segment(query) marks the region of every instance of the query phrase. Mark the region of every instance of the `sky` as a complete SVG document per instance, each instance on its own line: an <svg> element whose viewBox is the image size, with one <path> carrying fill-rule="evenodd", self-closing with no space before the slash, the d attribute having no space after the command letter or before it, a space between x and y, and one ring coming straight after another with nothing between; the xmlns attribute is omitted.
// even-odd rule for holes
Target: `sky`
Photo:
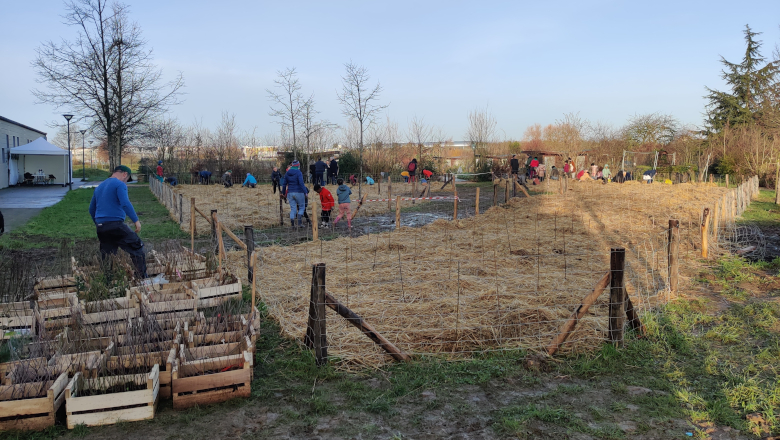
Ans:
<svg viewBox="0 0 780 440"><path fill-rule="evenodd" d="M347 121L336 98L346 61L364 66L383 89L379 103L388 105L384 116L396 122L403 133L413 116L441 129L453 140L465 139L469 111L486 108L497 120L499 138L521 139L528 125L553 123L567 113L577 113L586 120L620 126L634 115L658 112L675 116L683 124L702 125L706 87L722 89L720 56L737 63L744 54L744 25L762 33L764 55L769 57L780 40L780 1L751 1L738 8L726 1L469 1L291 1L287 2L170 0L128 1L130 16L140 27L165 78L171 79L180 71L185 81L183 103L171 108L169 114L184 124L198 123L213 129L220 123L222 112L234 113L241 129L263 137L280 131L270 114L267 92L280 69L296 67L305 96L313 93L320 118L345 127ZM0 30L0 115L54 135L53 123L59 123L67 109L37 102L30 90L40 87L31 63L43 41L74 40L77 30L62 24L66 6L59 0L4 1Z"/></svg>

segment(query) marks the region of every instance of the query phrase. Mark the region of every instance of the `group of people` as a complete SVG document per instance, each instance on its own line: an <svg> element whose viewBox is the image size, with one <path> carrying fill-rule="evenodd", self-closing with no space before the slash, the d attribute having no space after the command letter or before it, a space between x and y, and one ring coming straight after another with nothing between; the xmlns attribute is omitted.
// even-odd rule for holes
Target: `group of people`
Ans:
<svg viewBox="0 0 780 440"><path fill-rule="evenodd" d="M292 227L302 227L304 218L308 223L312 223L306 211L308 205L309 189L305 186L303 175L300 169L300 162L295 160L287 169L283 177L274 166L273 175L280 177L274 180L274 193L278 185L280 192L280 197L286 199L290 206L290 222ZM350 195L352 194L350 187L345 184L343 178L337 178L336 183L338 187L336 192L339 209L339 213L333 223L334 227L342 218L346 217L349 229L351 225ZM330 226L330 219L332 211L335 206L335 201L331 192L322 185L323 181L315 181L313 188L320 198L321 211L320 216L322 220L321 228Z"/></svg>
<svg viewBox="0 0 780 440"><path fill-rule="evenodd" d="M547 175L546 165L538 160L538 157L532 157L529 155L525 164L525 171L522 175L524 179L522 183L525 187L525 182L528 178L532 180L533 184L537 184L544 181ZM510 160L511 173L515 179L519 179L520 173L520 161L514 153Z"/></svg>

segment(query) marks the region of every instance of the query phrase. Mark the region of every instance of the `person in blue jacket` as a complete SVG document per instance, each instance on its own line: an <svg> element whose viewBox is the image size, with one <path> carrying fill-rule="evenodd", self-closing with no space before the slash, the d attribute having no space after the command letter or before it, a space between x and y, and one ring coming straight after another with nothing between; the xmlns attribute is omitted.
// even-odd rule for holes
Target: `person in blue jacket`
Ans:
<svg viewBox="0 0 780 440"><path fill-rule="evenodd" d="M242 187L245 186L252 187L250 188L255 188L257 183L256 178L249 173L248 172L245 180L242 185Z"/></svg>
<svg viewBox="0 0 780 440"><path fill-rule="evenodd" d="M120 248L129 254L135 267L135 275L140 278L147 278L144 244L137 235L141 229L141 224L132 204L129 200L126 182L132 181L131 171L128 166L120 165L115 168L113 174L96 188L90 203L89 212L96 226L97 235L100 243L100 252L103 259L111 255L115 255ZM135 223L135 232L131 231L129 227L124 223L127 216Z"/></svg>
<svg viewBox="0 0 780 440"><path fill-rule="evenodd" d="M300 162L295 160L285 174L284 178L284 182L281 193L286 195L288 201L290 206L290 213L291 225L295 228L297 219L297 226L301 227L305 211L306 201L306 194L308 194L308 189L304 183L303 176L300 170Z"/></svg>

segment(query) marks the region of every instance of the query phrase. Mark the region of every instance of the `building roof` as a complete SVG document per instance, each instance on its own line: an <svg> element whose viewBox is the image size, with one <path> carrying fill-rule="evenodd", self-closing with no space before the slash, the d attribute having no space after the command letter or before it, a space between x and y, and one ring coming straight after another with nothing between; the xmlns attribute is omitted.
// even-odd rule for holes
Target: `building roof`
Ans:
<svg viewBox="0 0 780 440"><path fill-rule="evenodd" d="M2 116L0 116L0 121L4 121L15 125L32 131L36 132L46 137L47 133L33 128L28 126L9 119Z"/></svg>

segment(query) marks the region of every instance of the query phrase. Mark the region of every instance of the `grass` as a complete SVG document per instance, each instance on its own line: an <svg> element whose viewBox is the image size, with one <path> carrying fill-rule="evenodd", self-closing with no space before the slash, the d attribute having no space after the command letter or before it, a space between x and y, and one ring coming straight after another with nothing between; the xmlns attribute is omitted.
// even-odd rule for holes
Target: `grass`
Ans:
<svg viewBox="0 0 780 440"><path fill-rule="evenodd" d="M108 170L104 170L97 168L85 168L83 175L82 171L79 167L73 169L73 175L74 179L80 179L84 174L87 180L92 181L100 180L104 180L108 178L111 174Z"/></svg>
<svg viewBox="0 0 780 440"><path fill-rule="evenodd" d="M743 221L755 222L761 226L776 226L780 220L780 207L774 203L775 199L775 191L770 190L760 189L758 199L752 202L748 210L743 213L742 217Z"/></svg>
<svg viewBox="0 0 780 440"><path fill-rule="evenodd" d="M63 239L77 240L96 239L95 226L89 214L89 204L95 189L77 189L66 194L62 201L44 210L22 227L0 237L0 248L23 249L49 247ZM146 186L132 186L128 187L129 197L143 226L139 237L145 240L186 238L186 234L181 231L176 223L172 221L166 208L160 204Z"/></svg>

